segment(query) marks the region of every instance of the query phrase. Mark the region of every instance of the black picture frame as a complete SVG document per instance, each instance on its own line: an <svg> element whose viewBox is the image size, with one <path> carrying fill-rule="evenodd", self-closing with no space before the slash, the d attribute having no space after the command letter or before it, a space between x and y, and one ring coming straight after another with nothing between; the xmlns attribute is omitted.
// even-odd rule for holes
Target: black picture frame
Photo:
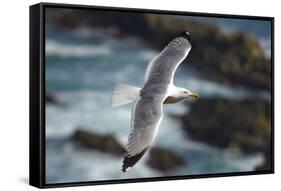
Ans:
<svg viewBox="0 0 281 191"><path fill-rule="evenodd" d="M97 185L104 184L129 183L137 182L158 181L162 181L184 179L217 177L236 176L248 175L269 174L274 173L274 17L266 17L242 15L219 14L209 13L201 13L163 10L140 9L113 7L90 6L86 5L61 4L49 3L40 3L31 6L29 11L30 15L30 95L30 133L29 146L30 152L29 159L29 184L39 188L48 188L72 186ZM233 18L242 19L265 20L271 22L271 85L271 111L272 113L271 118L272 122L271 139L271 169L262 171L223 173L179 176L171 176L150 178L113 180L95 181L79 182L63 183L47 184L45 180L45 92L45 38L45 10L47 7L80 9L101 10L111 11L111 10L123 12L133 12L150 13L174 15L182 15L206 17Z"/></svg>

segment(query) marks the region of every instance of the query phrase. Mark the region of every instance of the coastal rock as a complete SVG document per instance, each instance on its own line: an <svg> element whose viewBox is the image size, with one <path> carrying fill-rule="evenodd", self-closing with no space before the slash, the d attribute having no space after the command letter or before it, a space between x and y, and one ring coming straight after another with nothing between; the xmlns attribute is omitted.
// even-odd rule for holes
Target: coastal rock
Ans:
<svg viewBox="0 0 281 191"><path fill-rule="evenodd" d="M271 107L269 102L263 101L258 99L254 99L241 101L236 101L224 99L203 99L198 102L194 103L191 107L192 112L180 117L183 124L183 129L192 139L200 141L222 148L237 148L245 153L262 152L266 154L270 148L271 132Z"/></svg>
<svg viewBox="0 0 281 191"><path fill-rule="evenodd" d="M68 10L57 12L53 9L53 13L48 14L48 20L65 29L71 29L83 26L91 28L99 27L106 28L116 28L115 37L130 36L136 37L149 46L160 51L166 45L170 39L183 30L189 31L191 35L192 50L191 50L187 60L183 65L192 62L192 66L198 69L204 78L228 85L237 86L244 86L253 89L271 90L271 66L270 59L266 58L256 38L246 33L229 33L225 32L213 24L200 21L194 21L172 16L153 14L139 14L127 12L122 13L113 11L109 13L102 11Z"/></svg>
<svg viewBox="0 0 281 191"><path fill-rule="evenodd" d="M165 148L155 147L150 149L148 161L147 159L146 163L147 165L152 168L163 172L168 172L185 164L185 162L184 158L179 155L171 150Z"/></svg>
<svg viewBox="0 0 281 191"><path fill-rule="evenodd" d="M45 98L46 103L49 104L54 104L55 105L59 104L59 101L55 95L48 93L46 93Z"/></svg>
<svg viewBox="0 0 281 191"><path fill-rule="evenodd" d="M150 44L154 43L158 49L163 48L167 42L167 39L171 39L176 33L177 35L179 29L187 30L191 35L191 40L192 48L187 59L182 65L186 65L192 62L192 67L196 68L201 73L201 77L227 85L236 86L244 86L253 89L271 90L271 66L270 59L265 58L265 56L256 38L246 33L228 33L224 32L219 28L213 25L207 23L201 22L187 21L182 19L178 19L174 17L169 17L146 15L145 17L151 31L155 36L150 38L146 36L142 37L145 40Z"/></svg>
<svg viewBox="0 0 281 191"><path fill-rule="evenodd" d="M264 149L264 153L265 159L263 163L254 170L259 171L269 171L273 170L272 165L272 160L271 145L268 145L268 149L267 147L265 151Z"/></svg>
<svg viewBox="0 0 281 191"><path fill-rule="evenodd" d="M271 157L266 157L264 163L254 169L257 171L268 171L272 170L272 168Z"/></svg>
<svg viewBox="0 0 281 191"><path fill-rule="evenodd" d="M119 156L125 155L125 150L121 144L115 139L113 135L102 135L79 128L74 132L71 138L76 144L85 148L90 149L95 149L104 152ZM168 172L180 166L185 164L184 158L174 152L170 150L165 148L154 147L150 149L149 154L148 160L146 162L148 166L154 169L164 172Z"/></svg>
<svg viewBox="0 0 281 191"><path fill-rule="evenodd" d="M78 143L82 146L87 148L94 149L116 155L122 155L125 153L125 149L122 146L115 138L113 135L102 135L92 132L83 129L79 129L75 131L71 139Z"/></svg>

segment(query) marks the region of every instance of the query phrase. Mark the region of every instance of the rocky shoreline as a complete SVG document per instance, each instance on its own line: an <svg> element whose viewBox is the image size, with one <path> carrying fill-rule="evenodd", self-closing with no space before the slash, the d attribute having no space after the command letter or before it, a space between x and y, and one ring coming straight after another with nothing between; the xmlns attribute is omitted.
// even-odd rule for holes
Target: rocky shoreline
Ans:
<svg viewBox="0 0 281 191"><path fill-rule="evenodd" d="M179 117L182 122L182 128L189 137L195 140L207 143L214 146L224 149L237 149L246 154L261 152L267 157L265 163L269 167L271 161L269 157L271 152L271 107L269 102L257 99L251 99L239 101L224 99L218 98L220 99L205 99L191 104L191 112Z"/></svg>
<svg viewBox="0 0 281 191"><path fill-rule="evenodd" d="M60 102L57 97L52 94L48 93L46 93L45 98L46 105L47 104L51 104L56 105L60 104Z"/></svg>
<svg viewBox="0 0 281 191"><path fill-rule="evenodd" d="M66 9L58 14L53 10L48 19L61 30L70 29L74 29L81 26L91 28L96 27L116 29L112 34L118 38L124 38L130 36L136 37L148 46L160 51L168 42L172 38L177 34L183 30L189 31L191 35L191 39L193 47L184 65L192 62L192 67L199 69L203 79L204 78L224 84L234 86L243 86L254 89L271 91L271 61L266 58L256 38L246 33L229 33L225 32L218 27L205 22L196 22L166 15L150 14L138 14L127 12L128 13L110 12L110 14L100 11L90 11L70 10Z"/></svg>
<svg viewBox="0 0 281 191"><path fill-rule="evenodd" d="M246 33L229 33L225 32L216 26L203 22L197 22L181 19L174 17L149 14L145 15L132 13L121 14L117 12L105 13L102 11L84 11L66 9L65 11L60 10L58 14L54 13L45 15L52 15L48 19L60 30L71 30L82 26L90 28L98 27L103 28L114 29L112 35L117 38L136 37L147 46L156 50L161 50L175 34L179 33L178 29L189 31L191 35L193 47L187 59L183 64L184 65L191 63L193 67L199 71L200 77L229 86L238 87L246 87L246 89L271 92L271 60L266 58L256 38ZM182 122L182 127L185 133L193 139L224 149L237 149L246 154L250 154L260 152L264 154L266 159L263 165L259 166L256 170L267 170L271 169L271 102L253 98L245 100L231 100L219 98L221 99L201 99L197 102L190 104L192 112L178 117ZM120 155L124 152L124 148L112 137L102 137L77 131L75 136L84 146ZM154 160L148 160L148 165L157 166L160 154L154 154L161 152L157 150L149 156L155 155ZM110 140L110 145L118 146L114 149L104 148L97 140ZM160 167L161 171L165 171L170 168L164 165L166 167ZM182 163L180 159L172 159L177 161L180 166ZM54 103L55 101L47 97L49 103ZM91 139L95 139L94 143Z"/></svg>
<svg viewBox="0 0 281 191"><path fill-rule="evenodd" d="M81 128L77 128L77 130L73 134L70 140L76 145L86 149L93 150L97 150L101 152L108 153L116 156L120 158L120 162L121 164L122 157L125 153L125 149L116 139L113 135L103 135L85 130ZM171 150L167 148L156 147L152 147L148 152L148 158L146 163L150 168L166 173L171 171L185 164L185 159L178 154Z"/></svg>
<svg viewBox="0 0 281 191"><path fill-rule="evenodd" d="M113 135L102 135L88 131L78 128L73 134L71 138L72 141L78 145L84 148L91 149L95 149L99 151L109 153L114 155L121 156L125 153L125 150L121 144L117 141Z"/></svg>

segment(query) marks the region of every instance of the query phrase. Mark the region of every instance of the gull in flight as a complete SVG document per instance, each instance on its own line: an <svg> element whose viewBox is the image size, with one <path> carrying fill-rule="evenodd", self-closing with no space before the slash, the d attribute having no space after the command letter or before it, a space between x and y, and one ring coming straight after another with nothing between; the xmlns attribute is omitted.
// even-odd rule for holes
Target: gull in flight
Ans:
<svg viewBox="0 0 281 191"><path fill-rule="evenodd" d="M123 84L117 84L113 90L112 99L112 106L114 107L126 104L132 102L134 102L131 119L131 128L126 149L126 153L123 162L122 171L125 172L131 167L135 165L150 147L156 135L163 117L163 104L170 104L175 103L190 96L198 99L199 95L184 88L178 87L174 85L173 80L175 72L180 63L185 59L191 48L189 32L182 32L173 39L169 43L149 64L146 70L144 84L142 88L132 86Z"/></svg>

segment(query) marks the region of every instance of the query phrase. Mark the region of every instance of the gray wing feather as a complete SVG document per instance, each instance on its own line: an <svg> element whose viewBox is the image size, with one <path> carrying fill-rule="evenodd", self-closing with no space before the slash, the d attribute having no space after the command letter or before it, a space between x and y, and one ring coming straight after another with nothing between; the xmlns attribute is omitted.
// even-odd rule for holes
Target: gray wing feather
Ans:
<svg viewBox="0 0 281 191"><path fill-rule="evenodd" d="M127 168L128 168L133 166L144 154L150 146L156 134L163 117L162 107L164 99L167 97L167 90L170 83L173 82L174 73L179 64L184 60L190 50L191 46L188 40L184 38L180 37L170 42L165 48L157 57L152 60L147 69L145 77L145 83L143 87L140 92L140 97L135 103L132 112L131 131L129 135L129 139L126 148L126 154L123 161L122 171L126 172Z"/></svg>
<svg viewBox="0 0 281 191"><path fill-rule="evenodd" d="M143 150L149 147L153 140L161 121L163 113L162 110L162 100L158 98L141 98L135 102L134 108L132 112L132 126L131 131L129 137L128 143L126 148L127 154L131 156L135 155L139 153Z"/></svg>
<svg viewBox="0 0 281 191"><path fill-rule="evenodd" d="M123 161L122 171L124 172L130 167L136 164L148 149L153 141L163 117L162 107L163 103L163 98L158 97L153 99L147 98L139 98L136 102L133 109L132 114L132 125L127 146L126 147L126 154Z"/></svg>
<svg viewBox="0 0 281 191"><path fill-rule="evenodd" d="M153 82L169 83L173 82L174 74L179 64L185 59L191 48L191 46L190 42L186 39L182 37L178 37L170 42L163 50L163 51L150 62L147 68L145 76L145 84L152 80Z"/></svg>

